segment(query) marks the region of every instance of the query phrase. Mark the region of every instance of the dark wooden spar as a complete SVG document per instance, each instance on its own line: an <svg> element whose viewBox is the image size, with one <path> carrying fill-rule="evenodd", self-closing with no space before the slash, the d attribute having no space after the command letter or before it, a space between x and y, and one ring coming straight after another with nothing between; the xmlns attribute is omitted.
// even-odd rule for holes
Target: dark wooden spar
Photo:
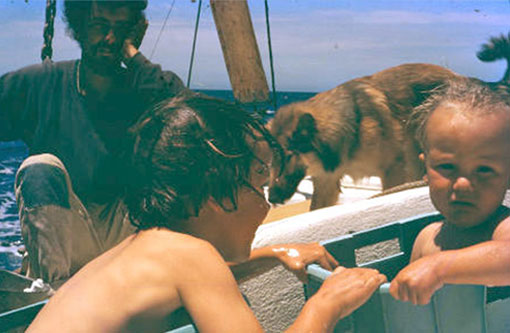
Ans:
<svg viewBox="0 0 510 333"><path fill-rule="evenodd" d="M247 2L246 0L211 0L210 2L215 23L222 49L224 58L235 99L242 103L254 103L267 102L269 99L269 90L259 51L257 44L253 27Z"/></svg>

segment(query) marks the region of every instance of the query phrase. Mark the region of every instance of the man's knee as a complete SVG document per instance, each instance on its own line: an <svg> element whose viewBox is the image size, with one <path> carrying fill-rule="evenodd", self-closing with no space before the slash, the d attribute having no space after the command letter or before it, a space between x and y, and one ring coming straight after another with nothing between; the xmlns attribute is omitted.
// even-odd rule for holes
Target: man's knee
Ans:
<svg viewBox="0 0 510 333"><path fill-rule="evenodd" d="M67 182L66 171L62 163L56 156L49 154L42 154L28 157L22 164L17 172L15 184L17 197L18 200L22 200L25 208L34 208L49 205L54 205L66 208L70 208L69 197L69 188Z"/></svg>

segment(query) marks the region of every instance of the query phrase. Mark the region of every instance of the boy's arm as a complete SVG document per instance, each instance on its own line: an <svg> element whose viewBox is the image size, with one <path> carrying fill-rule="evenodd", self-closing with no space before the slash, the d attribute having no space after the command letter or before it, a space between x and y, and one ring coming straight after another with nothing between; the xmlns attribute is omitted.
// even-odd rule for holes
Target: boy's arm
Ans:
<svg viewBox="0 0 510 333"><path fill-rule="evenodd" d="M268 246L252 250L250 257L247 261L240 263L229 263L231 269L237 281L242 282L267 271L280 264L293 273L303 282L307 282L306 266L312 263L317 263L322 267L326 269L331 270L338 266L338 262L331 256L324 247L317 243L308 243L306 244L281 244Z"/></svg>
<svg viewBox="0 0 510 333"><path fill-rule="evenodd" d="M334 327L338 320L349 315L355 310L366 302L377 288L386 281L386 277L374 269L360 268L347 269L343 267L338 267L324 282L316 294L307 301L300 314L296 320L286 332L332 332Z"/></svg>
<svg viewBox="0 0 510 333"><path fill-rule="evenodd" d="M221 256L210 244L204 242L197 247L198 242L189 250L184 251L192 254L182 256L182 262L177 262L180 276L176 278L176 285L182 304L190 314L199 331L224 332L262 332L262 328L239 292L236 282ZM294 324L289 328L289 332L330 332L339 319L348 315L365 302L386 278L376 270L362 268L346 269L340 266L331 274L318 291L306 304ZM199 252L200 256L195 255Z"/></svg>
<svg viewBox="0 0 510 333"><path fill-rule="evenodd" d="M492 240L458 250L444 251L420 258L399 272L391 284L390 289L392 296L403 301L409 301L415 304L427 304L435 291L445 284L474 284L499 286L510 285L510 240Z"/></svg>

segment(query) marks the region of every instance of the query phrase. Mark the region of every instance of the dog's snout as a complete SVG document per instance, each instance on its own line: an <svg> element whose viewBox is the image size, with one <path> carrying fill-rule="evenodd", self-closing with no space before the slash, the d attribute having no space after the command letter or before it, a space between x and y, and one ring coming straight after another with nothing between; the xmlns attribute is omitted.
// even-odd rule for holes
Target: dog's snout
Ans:
<svg viewBox="0 0 510 333"><path fill-rule="evenodd" d="M283 195L283 192L281 188L274 186L269 188L269 194L268 199L270 203L275 204L283 204L285 199Z"/></svg>

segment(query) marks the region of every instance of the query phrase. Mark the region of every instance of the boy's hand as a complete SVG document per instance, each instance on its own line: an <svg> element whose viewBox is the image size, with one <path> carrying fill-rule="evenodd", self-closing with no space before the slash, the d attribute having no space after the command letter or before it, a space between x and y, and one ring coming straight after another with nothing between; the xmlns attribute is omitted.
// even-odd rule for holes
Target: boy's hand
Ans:
<svg viewBox="0 0 510 333"><path fill-rule="evenodd" d="M135 24L124 41L123 47L123 51L124 59L129 59L136 55L144 37L146 30L148 26L148 21L145 19L141 19Z"/></svg>
<svg viewBox="0 0 510 333"><path fill-rule="evenodd" d="M318 291L309 301L316 307L318 316L324 316L324 321L335 325L338 320L347 316L366 302L380 285L386 281L386 277L375 269L363 268L353 268L347 269L343 267L338 267L333 272L324 282Z"/></svg>
<svg viewBox="0 0 510 333"><path fill-rule="evenodd" d="M437 267L438 259L436 255L431 255L419 259L413 262L399 272L391 283L389 291L392 296L398 300L411 302L415 305L424 305L429 303L434 292L441 288L444 284L439 276Z"/></svg>
<svg viewBox="0 0 510 333"><path fill-rule="evenodd" d="M338 263L326 249L318 243L309 243L305 244L285 244L272 246L271 250L276 258L284 265L284 267L296 275L301 282L306 283L307 281L306 266L313 263L317 263L322 267L330 271L337 267Z"/></svg>

